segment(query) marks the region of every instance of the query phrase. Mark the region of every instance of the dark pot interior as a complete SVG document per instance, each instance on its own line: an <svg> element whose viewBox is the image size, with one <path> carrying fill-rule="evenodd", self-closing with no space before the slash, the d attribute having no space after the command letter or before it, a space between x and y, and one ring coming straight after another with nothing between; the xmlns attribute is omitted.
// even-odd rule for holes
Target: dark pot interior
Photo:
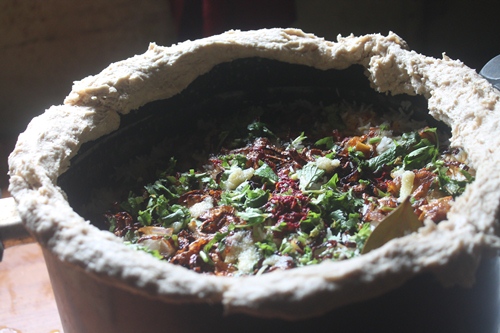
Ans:
<svg viewBox="0 0 500 333"><path fill-rule="evenodd" d="M313 105L327 105L345 100L351 102L371 104L382 112L388 107L398 109L403 101L410 101L416 110L415 119L426 119L431 126L447 127L427 114L427 100L421 96L392 96L379 93L370 88L369 81L363 73L363 67L354 65L344 70L319 70L306 66L289 64L267 59L255 58L247 58L218 65L208 73L199 77L183 92L169 99L150 102L142 107L122 117L120 128L116 131L95 141L84 144L76 156L71 162L71 168L58 178L58 184L66 193L71 206L84 217L91 219L94 224L102 228L100 222L101 218L81 208L90 201L93 189L104 187L128 189L132 185L114 177L116 169L135 157L149 155L153 146L165 140L173 144L182 143L197 135L203 141L203 134L197 130L196 123L201 116L209 114L211 120L215 121L225 118L228 114L254 107L264 107L276 103L291 103L298 100L309 102ZM175 147L170 150L172 154L176 154ZM189 149L196 150L196 144Z"/></svg>
<svg viewBox="0 0 500 333"><path fill-rule="evenodd" d="M216 66L213 70L197 79L183 93L166 100L154 101L123 117L120 129L96 141L84 144L67 172L60 176L58 183L68 196L68 200L76 212L89 219L99 228L106 228L101 217L85 210L95 188L107 187L124 189L131 185L113 177L115 170L132 158L149 154L152 146L170 137L174 144L196 134L194 120L207 113L215 119L222 119L228 113L254 106L265 106L273 103L306 100L313 104L328 104L343 100L369 103L381 108L399 107L402 101L410 101L419 111L415 114L416 118L428 120L430 126L445 126L427 115L427 100L420 96L392 96L378 93L371 89L361 66L352 66L345 70L319 70L304 66L287 64L271 60L253 58L237 60ZM380 297L341 308L321 317L297 322L288 322L280 320L253 320L245 315L233 315L222 320L216 315L213 322L203 325L214 325L224 331L233 331L322 332L494 332L498 331L499 296L499 273L497 258L483 260L477 274L477 283L471 290L457 287L445 289L430 275L418 276L401 287Z"/></svg>

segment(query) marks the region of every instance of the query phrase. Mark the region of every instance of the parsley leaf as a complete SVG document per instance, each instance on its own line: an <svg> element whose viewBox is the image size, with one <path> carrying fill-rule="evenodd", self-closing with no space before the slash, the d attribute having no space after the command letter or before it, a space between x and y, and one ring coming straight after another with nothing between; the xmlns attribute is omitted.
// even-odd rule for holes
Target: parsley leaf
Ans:
<svg viewBox="0 0 500 333"><path fill-rule="evenodd" d="M253 190L249 189L246 191L245 196L245 201L244 206L250 208L257 208L263 206L268 201L269 197L269 192L258 188Z"/></svg>
<svg viewBox="0 0 500 333"><path fill-rule="evenodd" d="M300 227L303 232L309 232L322 223L321 215L322 214L311 211L310 210L307 214L306 218L300 221Z"/></svg>
<svg viewBox="0 0 500 333"><path fill-rule="evenodd" d="M371 227L370 223L364 223L357 233L353 236L351 236L351 239L356 243L359 250L361 252L363 248L366 241L371 234Z"/></svg>
<svg viewBox="0 0 500 333"><path fill-rule="evenodd" d="M244 227L248 227L263 223L271 214L265 213L263 213L260 209L254 208L245 208L247 209L243 212L239 212L235 215L248 222L247 223L246 225L240 225L234 226L239 228Z"/></svg>
<svg viewBox="0 0 500 333"><path fill-rule="evenodd" d="M256 242L255 244L260 251L264 257L268 257L272 255L278 251L276 244L272 241L268 241L270 242Z"/></svg>
<svg viewBox="0 0 500 333"><path fill-rule="evenodd" d="M279 179L275 172L273 170L267 163L263 163L259 168L255 170L254 175L260 177L266 181L272 184L275 184Z"/></svg>
<svg viewBox="0 0 500 333"><path fill-rule="evenodd" d="M438 149L433 145L427 145L429 146L424 146L413 151L406 155L403 161L403 168L406 170L419 169L423 167L427 164L431 162L437 157L438 153Z"/></svg>
<svg viewBox="0 0 500 333"><path fill-rule="evenodd" d="M287 148L287 150L292 149L298 149L303 148L302 142L308 137L304 135L304 132L302 132L299 136L292 141Z"/></svg>
<svg viewBox="0 0 500 333"><path fill-rule="evenodd" d="M393 164L393 163L399 155L401 150L400 146L397 146L397 144L395 144L381 154L370 159L367 162L368 167L375 172L379 170L384 166Z"/></svg>
<svg viewBox="0 0 500 333"><path fill-rule="evenodd" d="M299 186L302 191L306 191L308 189L312 186L314 182L324 175L325 171L317 167L317 165L313 162L309 162L301 169L296 172L299 178Z"/></svg>
<svg viewBox="0 0 500 333"><path fill-rule="evenodd" d="M438 177L438 181L440 189L449 195L455 197L463 193L467 184L473 181L475 179L468 172L464 170L459 171L464 175L465 179L461 180L454 179L448 176L448 172L449 168L444 166L442 166L437 168Z"/></svg>
<svg viewBox="0 0 500 333"><path fill-rule="evenodd" d="M317 146L326 146L324 147L328 150L332 150L336 148L337 147L335 143L334 138L331 136L327 136L329 137L325 137L316 141L315 144Z"/></svg>

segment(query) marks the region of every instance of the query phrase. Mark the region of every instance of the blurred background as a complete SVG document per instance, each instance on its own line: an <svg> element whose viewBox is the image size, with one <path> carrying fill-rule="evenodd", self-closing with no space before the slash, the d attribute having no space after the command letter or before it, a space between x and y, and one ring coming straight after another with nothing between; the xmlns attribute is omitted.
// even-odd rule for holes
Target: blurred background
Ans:
<svg viewBox="0 0 500 333"><path fill-rule="evenodd" d="M6 197L7 175L7 156L12 150L18 134L24 130L31 119L52 105L60 104L71 89L72 82L100 71L110 63L145 52L150 42L167 45L188 39L195 39L219 33L229 29L255 29L267 27L296 27L330 40L336 40L338 35L378 33L386 34L391 30L407 41L410 47L420 53L438 57L444 52L451 58L462 60L466 65L478 70L491 58L500 53L498 1L434 0L179 0L106 0L67 1L63 0L0 0L0 187Z"/></svg>

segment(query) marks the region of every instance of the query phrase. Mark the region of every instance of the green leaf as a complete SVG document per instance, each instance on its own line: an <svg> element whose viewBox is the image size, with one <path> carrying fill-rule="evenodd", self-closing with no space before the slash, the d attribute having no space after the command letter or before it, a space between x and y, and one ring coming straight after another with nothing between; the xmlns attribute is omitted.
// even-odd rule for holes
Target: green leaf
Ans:
<svg viewBox="0 0 500 333"><path fill-rule="evenodd" d="M169 215L162 216L158 219L163 223L161 224L165 227L171 226L170 225L175 222L180 222L185 223L190 214L188 209L179 205L173 205L171 209L174 212L167 214Z"/></svg>
<svg viewBox="0 0 500 333"><path fill-rule="evenodd" d="M269 196L269 192L266 191L259 188L258 188L254 190L247 190L245 194L245 201L244 206L246 207L253 208L257 208L262 206L267 203Z"/></svg>
<svg viewBox="0 0 500 333"><path fill-rule="evenodd" d="M170 213L169 208L169 201L164 195L160 195L158 198L152 197L149 204L148 205L148 209L152 210L152 214L155 213L157 217L161 217L166 215Z"/></svg>
<svg viewBox="0 0 500 333"><path fill-rule="evenodd" d="M138 216L137 218L141 225L146 226L150 226L152 222L152 218L151 214L149 210L144 210L146 211L140 211L138 212Z"/></svg>
<svg viewBox="0 0 500 333"><path fill-rule="evenodd" d="M346 221L345 228L349 230L354 228L357 227L358 223L360 219L360 214L358 213L350 213L348 216L348 220Z"/></svg>
<svg viewBox="0 0 500 333"><path fill-rule="evenodd" d="M338 210L341 210L346 213L353 213L358 212L363 205L365 201L361 198L357 198L353 193L351 188L348 192L343 192L335 190L327 190L323 193L319 195L316 199L312 200L312 203L320 206L323 211L327 211L334 212Z"/></svg>
<svg viewBox="0 0 500 333"><path fill-rule="evenodd" d="M335 173L330 179L323 187L334 189L336 189L338 184L339 178L337 173Z"/></svg>
<svg viewBox="0 0 500 333"><path fill-rule="evenodd" d="M305 191L310 188L313 183L325 173L325 171L321 169L320 170L314 162L309 162L301 169L297 171L297 174L299 178L299 186L302 191Z"/></svg>
<svg viewBox="0 0 500 333"><path fill-rule="evenodd" d="M467 171L462 169L460 169L460 171L464 176L467 180L468 183L473 182L475 178Z"/></svg>
<svg viewBox="0 0 500 333"><path fill-rule="evenodd" d="M205 254L209 254L208 253L215 244L223 240L229 233L229 231L223 233L219 232L216 232L216 233L212 239L204 246L203 251Z"/></svg>
<svg viewBox="0 0 500 333"><path fill-rule="evenodd" d="M436 162L437 166L438 181L440 189L449 195L455 197L463 193L467 184L473 181L475 179L468 172L464 170L460 170L466 179L464 180L458 180L451 178L448 174L449 168L444 166L438 166L442 165L442 161L439 160Z"/></svg>
<svg viewBox="0 0 500 333"><path fill-rule="evenodd" d="M356 241L357 247L358 249L362 250L367 240L371 234L371 227L370 223L364 223L357 233L353 236L351 238L355 243Z"/></svg>
<svg viewBox="0 0 500 333"><path fill-rule="evenodd" d="M436 147L432 145L424 146L415 150L411 152L405 156L403 164L403 168L406 170L419 169L423 167L434 160L438 154L438 151Z"/></svg>
<svg viewBox="0 0 500 333"><path fill-rule="evenodd" d="M294 149L292 148L298 149L302 148L302 142L308 137L304 135L304 132L302 132L298 137L293 140L287 148L287 150L290 149Z"/></svg>
<svg viewBox="0 0 500 333"><path fill-rule="evenodd" d="M365 244L362 251L363 254L380 247L391 240L397 238L405 236L416 231L423 225L421 221L419 221L411 205L409 197L384 219L379 224L372 232Z"/></svg>
<svg viewBox="0 0 500 333"><path fill-rule="evenodd" d="M326 146L324 147L328 150L333 150L336 146L334 139L332 136L328 136L316 141L315 144L317 146Z"/></svg>
<svg viewBox="0 0 500 333"><path fill-rule="evenodd" d="M407 132L402 135L401 139L397 141L397 146L402 147L400 148L404 151L408 151L420 141L420 137L418 133L419 132L413 131L415 132Z"/></svg>
<svg viewBox="0 0 500 333"><path fill-rule="evenodd" d="M373 171L377 171L381 168L386 165L392 165L396 160L400 156L404 155L417 145L420 141L420 137L418 132L409 132L403 134L401 138L397 141L394 141L394 145L381 154L370 159L367 162L368 167Z"/></svg>
<svg viewBox="0 0 500 333"><path fill-rule="evenodd" d="M343 210L339 209L332 211L329 214L329 215L332 220L334 224L334 226L339 226L346 222L347 221L347 217L345 212Z"/></svg>
<svg viewBox="0 0 500 333"><path fill-rule="evenodd" d="M107 216L107 221L109 224L109 229L107 229L111 232L114 232L116 228L116 220L114 216Z"/></svg>
<svg viewBox="0 0 500 333"><path fill-rule="evenodd" d="M259 168L255 170L254 175L263 178L264 180L273 184L275 184L279 179L275 172L273 170L268 164L264 163L259 167Z"/></svg>
<svg viewBox="0 0 500 333"><path fill-rule="evenodd" d="M311 211L310 210L307 214L306 218L301 221L300 222L300 226L302 231L305 232L309 232L313 229L318 225L322 223L321 216L321 215L322 214Z"/></svg>
<svg viewBox="0 0 500 333"><path fill-rule="evenodd" d="M226 155L220 156L221 162L222 160L222 165L225 169L229 169L232 166L237 166L241 168L246 168L247 159L245 155L241 154L229 154L231 155Z"/></svg>
<svg viewBox="0 0 500 333"><path fill-rule="evenodd" d="M237 225L238 228L247 227L253 226L264 222L264 221L271 215L267 213L263 213L260 209L254 208L245 208L247 209L243 212L239 212L238 211L237 216L246 221L247 221L247 225Z"/></svg>
<svg viewBox="0 0 500 333"><path fill-rule="evenodd" d="M268 257L277 252L277 249L278 251L276 244L272 241L268 241L270 242L256 242L255 244L257 247L261 252L263 256Z"/></svg>
<svg viewBox="0 0 500 333"><path fill-rule="evenodd" d="M144 198L141 196L137 196L137 197L131 192L128 197L127 201L121 203L120 207L126 211L133 215L137 215L140 209L140 205L144 202Z"/></svg>
<svg viewBox="0 0 500 333"><path fill-rule="evenodd" d="M152 250L146 247L139 244L135 244L130 242L125 242L123 243L136 250L137 251L143 251L152 255L158 259L163 259L163 257L158 250Z"/></svg>
<svg viewBox="0 0 500 333"><path fill-rule="evenodd" d="M287 223L285 222L281 222L273 226L265 226L264 228L269 230L272 231L278 232L282 232L283 230L287 225Z"/></svg>
<svg viewBox="0 0 500 333"><path fill-rule="evenodd" d="M383 153L368 160L367 163L368 166L371 170L376 171L386 165L391 165L396 159L399 155L399 151L400 149L397 145L393 145Z"/></svg>

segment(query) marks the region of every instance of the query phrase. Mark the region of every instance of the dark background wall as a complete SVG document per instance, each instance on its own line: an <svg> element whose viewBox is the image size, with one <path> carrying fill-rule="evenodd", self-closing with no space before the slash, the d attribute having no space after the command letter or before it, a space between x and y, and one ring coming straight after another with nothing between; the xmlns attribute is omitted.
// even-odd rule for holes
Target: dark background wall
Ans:
<svg viewBox="0 0 500 333"><path fill-rule="evenodd" d="M393 31L406 40L411 48L422 54L438 57L444 52L453 59L460 59L471 68L480 69L487 61L500 53L500 1L492 0L381 0L372 1L362 0L337 1L333 0L296 0L298 17L295 25L329 39L335 39L338 34L347 35L351 33L357 35L377 32L385 34L389 31Z"/></svg>

